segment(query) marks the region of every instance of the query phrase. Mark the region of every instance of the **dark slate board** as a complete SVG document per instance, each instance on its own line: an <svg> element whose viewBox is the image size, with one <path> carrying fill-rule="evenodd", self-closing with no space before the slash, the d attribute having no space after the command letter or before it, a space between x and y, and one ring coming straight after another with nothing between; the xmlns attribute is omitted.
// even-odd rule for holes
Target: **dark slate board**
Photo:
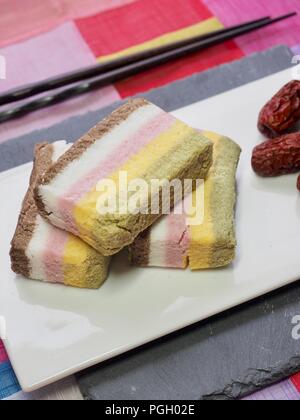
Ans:
<svg viewBox="0 0 300 420"><path fill-rule="evenodd" d="M86 371L77 376L82 391L85 397L91 399L216 399L224 399L240 397L285 377L300 369L300 342L292 340L292 317L300 313L300 282L289 287L203 322ZM284 46L240 60L191 77L143 95L167 110L171 111L287 68L291 65L292 52ZM99 120L117 107L119 103L105 109L73 118L52 127L23 136L0 145L0 172L31 160L33 144L45 138L54 140L63 138L73 141Z"/></svg>
<svg viewBox="0 0 300 420"><path fill-rule="evenodd" d="M145 399L161 400L168 399L180 400L217 399L230 399L239 398L299 371L300 367L300 342L292 338L292 320L295 315L300 315L300 281L296 284L219 315L169 336L77 375L83 396L88 399L110 400Z"/></svg>

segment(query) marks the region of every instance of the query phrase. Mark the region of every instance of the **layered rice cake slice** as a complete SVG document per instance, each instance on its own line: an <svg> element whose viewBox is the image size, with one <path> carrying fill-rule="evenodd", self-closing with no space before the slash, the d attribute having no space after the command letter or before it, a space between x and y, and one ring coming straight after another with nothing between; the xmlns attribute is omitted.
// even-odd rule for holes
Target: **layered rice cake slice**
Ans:
<svg viewBox="0 0 300 420"><path fill-rule="evenodd" d="M186 203L184 207L189 212L178 214L172 213L162 218L154 225L140 235L130 247L130 257L132 264L139 266L147 266L185 268L189 265L192 270L213 268L227 266L235 259L236 245L235 224L234 220L236 197L236 172L241 150L237 144L228 138L211 132L202 133L214 143L213 162L205 182L190 196L185 199ZM189 205L192 209L196 208L199 222L190 224Z"/></svg>
<svg viewBox="0 0 300 420"><path fill-rule="evenodd" d="M15 234L11 244L11 256L12 270L16 273L31 279L77 287L96 289L107 279L110 259L101 255L87 244L77 237L53 226L40 216L32 194L39 177L70 147L63 141L51 144L45 143L35 146L35 159L29 187L23 203Z"/></svg>
<svg viewBox="0 0 300 420"><path fill-rule="evenodd" d="M79 237L104 255L114 255L124 247L132 243L139 234L154 223L162 214L161 207L154 215L150 208L152 202L157 200L161 193L160 189L155 197L150 189L152 180L196 179L206 177L212 161L212 142L200 133L156 106L142 99L131 100L97 125L75 143L42 177L35 190L35 197L40 213L54 225ZM139 200L142 205L131 206L129 211L120 210L119 203L128 204L134 193L132 191L126 200L120 198L120 176L126 176L127 182L142 181L146 183L146 187ZM116 209L106 213L99 211L99 199L103 193L99 187L101 183L110 181L115 187L115 192L110 193L106 201L118 203ZM174 194L172 189L170 198L171 206L174 200Z"/></svg>

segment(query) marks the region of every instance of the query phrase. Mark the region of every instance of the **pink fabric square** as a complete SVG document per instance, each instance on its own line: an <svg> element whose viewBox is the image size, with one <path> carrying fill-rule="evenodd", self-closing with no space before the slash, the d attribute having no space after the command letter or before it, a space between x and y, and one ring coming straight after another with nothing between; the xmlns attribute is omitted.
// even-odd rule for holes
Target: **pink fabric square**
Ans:
<svg viewBox="0 0 300 420"><path fill-rule="evenodd" d="M89 16L97 13L116 8L138 0L57 0L62 2L67 13L69 17L73 19L81 17Z"/></svg>
<svg viewBox="0 0 300 420"><path fill-rule="evenodd" d="M6 362L8 359L7 353L6 352L2 341L0 339L0 363Z"/></svg>
<svg viewBox="0 0 300 420"><path fill-rule="evenodd" d="M45 34L31 39L2 49L1 54L6 59L7 71L7 80L0 80L0 93L12 88L33 82L65 72L71 71L78 68L95 63L95 59L89 48L82 38L75 25L71 22L60 26L56 29Z"/></svg>
<svg viewBox="0 0 300 420"><path fill-rule="evenodd" d="M300 394L294 385L291 380L286 380L282 382L269 387L257 392L252 395L248 397L244 398L244 400L276 400L280 401L285 400L300 400Z"/></svg>
<svg viewBox="0 0 300 420"><path fill-rule="evenodd" d="M42 0L0 0L0 47L2 47L48 31L58 25L75 18L86 16L103 11L108 9L117 7L136 0Z"/></svg>
<svg viewBox="0 0 300 420"><path fill-rule="evenodd" d="M268 15L275 17L276 16L294 11L298 11L298 16L283 22L280 22L267 28L262 29L253 33L237 38L236 41L245 54L249 54L275 46L284 44L291 47L300 43L300 21L299 17L300 9L300 0L274 0L270 1L254 0L228 0L224 1L216 0L202 0L217 17L227 26L233 25L245 21Z"/></svg>
<svg viewBox="0 0 300 420"><path fill-rule="evenodd" d="M0 80L0 93L10 89L77 69L96 64L95 58L73 22L68 22L47 33L23 42L2 49L1 54L5 57L7 64L7 80ZM94 92L65 102L13 121L0 125L0 142L32 131L50 126L72 116L100 108L117 100L121 97L112 85Z"/></svg>

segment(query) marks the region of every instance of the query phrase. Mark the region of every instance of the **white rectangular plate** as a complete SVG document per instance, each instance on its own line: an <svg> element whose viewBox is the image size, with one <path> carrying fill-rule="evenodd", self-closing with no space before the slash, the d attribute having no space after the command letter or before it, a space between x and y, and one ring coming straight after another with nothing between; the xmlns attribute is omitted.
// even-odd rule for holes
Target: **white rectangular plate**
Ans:
<svg viewBox="0 0 300 420"><path fill-rule="evenodd" d="M243 152L238 173L238 195L237 218L238 253L235 263L230 268L207 271L191 272L187 270L139 269L129 267L125 255L117 256L113 262L109 279L99 291L80 290L26 280L13 274L10 269L9 252L9 243L14 231L22 199L27 187L31 164L0 174L0 235L1 239L0 260L1 271L0 288L0 314L5 317L7 325L7 338L5 345L23 390L33 390L155 339L287 284L300 278L299 246L300 230L300 200L296 188L296 176L288 176L275 179L260 179L251 171L250 161L252 148L262 140L256 128L258 111L277 89L291 79L291 71L288 70L177 111L175 115L195 127L217 131L233 138L242 146Z"/></svg>

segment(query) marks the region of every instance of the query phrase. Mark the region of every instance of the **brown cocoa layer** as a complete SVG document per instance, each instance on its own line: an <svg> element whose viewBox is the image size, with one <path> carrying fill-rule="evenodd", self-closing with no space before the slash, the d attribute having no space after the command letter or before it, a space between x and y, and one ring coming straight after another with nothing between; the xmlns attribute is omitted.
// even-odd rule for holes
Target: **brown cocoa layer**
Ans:
<svg viewBox="0 0 300 420"><path fill-rule="evenodd" d="M34 198L34 189L40 177L44 174L45 168L49 168L52 164L53 146L47 143L42 143L35 146L34 155L35 156L34 161L33 169L28 190L23 201L22 207L15 233L11 243L10 257L11 257L12 270L16 273L29 277L31 269L29 260L26 255L26 250L29 244L35 229L36 221L38 214L38 210Z"/></svg>
<svg viewBox="0 0 300 420"><path fill-rule="evenodd" d="M129 248L129 257L131 265L146 267L149 265L150 247L150 240L151 228L148 228L146 231L142 232L132 244Z"/></svg>
<svg viewBox="0 0 300 420"><path fill-rule="evenodd" d="M59 173L63 171L68 164L77 159L93 144L125 120L136 110L141 107L149 104L145 99L135 99L131 100L95 126L90 130L73 145L45 174L42 178L41 183L43 185L49 184Z"/></svg>

